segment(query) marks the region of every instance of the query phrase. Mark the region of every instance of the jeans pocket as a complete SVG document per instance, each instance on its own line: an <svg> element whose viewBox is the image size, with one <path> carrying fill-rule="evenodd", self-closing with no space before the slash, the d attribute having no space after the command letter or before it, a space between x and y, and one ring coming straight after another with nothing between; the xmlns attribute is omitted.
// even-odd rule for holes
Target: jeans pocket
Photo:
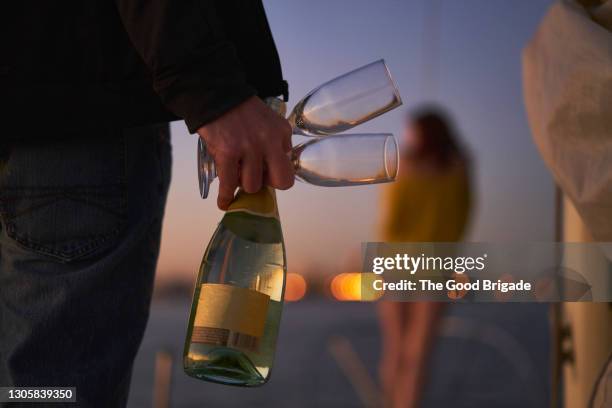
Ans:
<svg viewBox="0 0 612 408"><path fill-rule="evenodd" d="M0 215L7 235L23 248L67 262L90 256L110 247L117 242L124 226L127 211L125 177L124 141L119 132L115 135L108 134L82 140L58 140L51 142L38 142L16 143L9 146L5 161L0 169Z"/></svg>

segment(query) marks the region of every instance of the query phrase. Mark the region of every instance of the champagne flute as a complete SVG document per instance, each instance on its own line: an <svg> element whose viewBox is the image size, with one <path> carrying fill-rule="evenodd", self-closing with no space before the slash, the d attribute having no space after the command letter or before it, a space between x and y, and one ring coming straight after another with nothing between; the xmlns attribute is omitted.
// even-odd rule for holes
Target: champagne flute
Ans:
<svg viewBox="0 0 612 408"><path fill-rule="evenodd" d="M307 94L294 108L288 119L292 126L294 134L298 134L306 136L325 136L342 132L372 119L403 104L399 92L383 59L381 59L344 74L321 85Z"/></svg>
<svg viewBox="0 0 612 408"><path fill-rule="evenodd" d="M333 135L323 138L315 138L294 147L290 153L297 179L308 184L327 187L338 187L374 184L394 181L397 175L399 166L399 150L394 135L386 133L369 133L365 134L343 134ZM201 188L208 188L213 180L217 177L214 162L210 161L205 163L210 166L207 171L199 173L207 178L200 183Z"/></svg>
<svg viewBox="0 0 612 408"><path fill-rule="evenodd" d="M294 147L291 152L292 161L298 180L309 184L326 187L337 187L376 184L395 181L399 167L399 149L395 138L392 134L384 133L372 133L370 134L343 134L313 139Z"/></svg>

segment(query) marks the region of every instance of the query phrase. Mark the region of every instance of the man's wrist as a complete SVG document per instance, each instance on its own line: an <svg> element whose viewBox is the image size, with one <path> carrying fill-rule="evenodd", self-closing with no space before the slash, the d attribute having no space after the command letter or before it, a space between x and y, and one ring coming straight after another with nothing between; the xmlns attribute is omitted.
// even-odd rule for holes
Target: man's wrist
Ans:
<svg viewBox="0 0 612 408"><path fill-rule="evenodd" d="M228 89L226 94L219 94L216 98L211 100L200 109L195 109L192 114L184 118L187 127L190 133L194 134L203 126L217 119L255 95L255 91L251 88L247 86L244 87Z"/></svg>

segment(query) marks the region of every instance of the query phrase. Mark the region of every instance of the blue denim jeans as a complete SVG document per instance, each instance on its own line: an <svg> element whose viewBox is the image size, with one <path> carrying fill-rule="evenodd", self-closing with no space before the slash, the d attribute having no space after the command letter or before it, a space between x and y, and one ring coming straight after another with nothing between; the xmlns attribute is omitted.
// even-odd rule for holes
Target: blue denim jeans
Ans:
<svg viewBox="0 0 612 408"><path fill-rule="evenodd" d="M168 124L160 124L136 128L89 132L73 137L43 139L34 141L4 142L0 150L0 213L2 229L0 235L0 386L76 386L77 404L71 403L67 407L116 407L126 405L133 361L142 339L149 312L165 202L170 179L171 157Z"/></svg>

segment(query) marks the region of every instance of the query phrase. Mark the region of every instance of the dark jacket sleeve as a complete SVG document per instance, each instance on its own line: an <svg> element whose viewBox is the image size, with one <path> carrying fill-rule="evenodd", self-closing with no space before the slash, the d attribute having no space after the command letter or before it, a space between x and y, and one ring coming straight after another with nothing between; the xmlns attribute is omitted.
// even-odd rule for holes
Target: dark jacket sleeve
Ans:
<svg viewBox="0 0 612 408"><path fill-rule="evenodd" d="M288 98L288 85L283 79L280 60L267 19L264 7L260 0L214 0L217 14L222 24L227 37L234 45L238 56L242 64L248 83L255 88L260 97L276 96L283 95L286 102Z"/></svg>
<svg viewBox="0 0 612 408"><path fill-rule="evenodd" d="M180 117L184 119L190 132L194 133L198 128L220 116L225 112L249 97L257 93L256 89L249 85L243 68L235 47L225 34L225 27L218 17L213 0L116 0L120 16L132 42L151 72L154 88L167 108Z"/></svg>

